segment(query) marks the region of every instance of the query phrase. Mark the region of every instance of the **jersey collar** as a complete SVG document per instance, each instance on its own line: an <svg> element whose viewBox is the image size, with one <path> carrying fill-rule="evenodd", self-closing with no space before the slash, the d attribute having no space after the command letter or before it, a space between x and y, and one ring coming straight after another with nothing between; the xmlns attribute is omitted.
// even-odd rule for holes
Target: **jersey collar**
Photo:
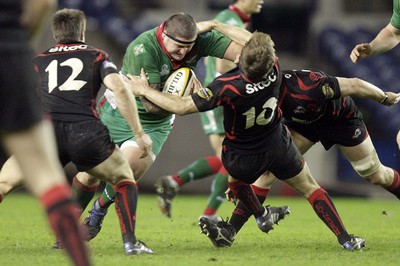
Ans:
<svg viewBox="0 0 400 266"><path fill-rule="evenodd" d="M231 5L229 5L229 10L235 13L241 18L244 23L245 24L247 25L248 24L250 20L250 16L247 15L236 7L237 6Z"/></svg>
<svg viewBox="0 0 400 266"><path fill-rule="evenodd" d="M162 50L167 56L172 62L173 60L173 59L166 49L162 39L162 33L164 32L165 22L164 22L157 28L156 33L156 37L159 44Z"/></svg>

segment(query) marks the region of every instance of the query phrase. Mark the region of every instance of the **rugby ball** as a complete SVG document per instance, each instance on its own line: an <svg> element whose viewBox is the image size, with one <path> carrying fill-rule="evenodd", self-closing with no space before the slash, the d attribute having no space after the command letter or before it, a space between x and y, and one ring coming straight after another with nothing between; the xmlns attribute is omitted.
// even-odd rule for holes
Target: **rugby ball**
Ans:
<svg viewBox="0 0 400 266"><path fill-rule="evenodd" d="M180 96L187 96L193 93L194 88L193 87L193 79L195 76L194 72L189 68L187 67L183 67L176 70L169 76L164 85L162 92Z"/></svg>

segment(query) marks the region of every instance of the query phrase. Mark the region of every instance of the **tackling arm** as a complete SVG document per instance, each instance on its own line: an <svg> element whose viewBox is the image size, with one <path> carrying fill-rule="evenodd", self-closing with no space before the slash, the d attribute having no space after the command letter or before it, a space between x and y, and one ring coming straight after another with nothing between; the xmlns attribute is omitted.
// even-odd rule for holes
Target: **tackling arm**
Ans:
<svg viewBox="0 0 400 266"><path fill-rule="evenodd" d="M149 99L145 97L140 97L141 100L143 105L147 112L151 113L160 114L164 114L169 113L168 111L161 108L161 107L154 103ZM158 91L158 89L160 86L160 84L159 83L149 84L148 89L151 90Z"/></svg>
<svg viewBox="0 0 400 266"><path fill-rule="evenodd" d="M133 95L125 85L124 81L119 74L113 73L106 76L103 81L108 88L113 91L118 109L129 125L134 133L135 139L140 148L145 152L141 155L144 157L149 153L151 149L152 141L150 137L146 134L145 134L139 118L136 102Z"/></svg>
<svg viewBox="0 0 400 266"><path fill-rule="evenodd" d="M144 71L142 68L140 77L138 77L128 74L126 81L133 93L138 96L145 97L152 102L167 111L180 115L185 115L199 111L193 101L191 96L182 97L161 92L150 88Z"/></svg>
<svg viewBox="0 0 400 266"><path fill-rule="evenodd" d="M337 77L337 78L341 92L341 97L350 96L354 96L364 98L368 98L376 101L382 104L389 106L395 104L399 101L400 97L400 93L385 92L376 86L364 80L357 78L347 78Z"/></svg>
<svg viewBox="0 0 400 266"><path fill-rule="evenodd" d="M214 29L214 30L218 31L224 35L232 40L226 51L224 55L224 59L227 59L233 62L236 60L246 42L249 41L253 34L245 29L236 26L223 23L216 20L210 20L208 21L198 22L197 24L199 29L199 33L209 31Z"/></svg>
<svg viewBox="0 0 400 266"><path fill-rule="evenodd" d="M225 73L231 70L236 67L236 65L235 63L228 60L217 58L216 59L216 69L219 74L218 75L218 76L223 73Z"/></svg>
<svg viewBox="0 0 400 266"><path fill-rule="evenodd" d="M238 45L243 46L245 45L247 41L249 41L252 36L252 33L240 27L228 24L223 23L216 20L207 20L209 21L205 21L199 22L197 24L199 29L199 33L205 32L209 31L213 29L218 31L232 40L238 44Z"/></svg>

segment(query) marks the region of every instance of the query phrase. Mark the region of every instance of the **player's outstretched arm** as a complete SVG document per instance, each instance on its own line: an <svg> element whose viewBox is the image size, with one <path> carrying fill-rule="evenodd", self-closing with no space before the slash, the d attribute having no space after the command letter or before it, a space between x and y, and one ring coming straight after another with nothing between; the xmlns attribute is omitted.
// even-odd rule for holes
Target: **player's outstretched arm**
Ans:
<svg viewBox="0 0 400 266"><path fill-rule="evenodd" d="M182 97L161 92L156 90L150 89L149 84L143 68L139 77L128 74L126 81L130 88L133 93L137 96L141 96L145 97L152 102L165 110L179 115L183 115L198 112L197 108L193 101L191 96Z"/></svg>
<svg viewBox="0 0 400 266"><path fill-rule="evenodd" d="M397 103L400 99L400 93L389 92L385 92L381 89L374 85L364 80L357 78L347 78L337 77L339 84L341 92L341 97L349 96L353 96L363 98L368 98L380 103L384 105L390 106Z"/></svg>
<svg viewBox="0 0 400 266"><path fill-rule="evenodd" d="M386 27L381 30L378 34L370 43L366 43L358 44L354 47L350 55L350 59L351 59L353 63L357 63L361 59L367 58L372 55L383 53L388 51L395 47L400 41L400 29L395 28L390 22Z"/></svg>
<svg viewBox="0 0 400 266"><path fill-rule="evenodd" d="M252 33L243 28L236 26L228 24L223 23L216 20L210 20L206 21L198 22L197 24L199 31L199 33L206 32L211 30L215 30L218 31L232 40L238 44L242 46L244 46L247 41L252 37Z"/></svg>

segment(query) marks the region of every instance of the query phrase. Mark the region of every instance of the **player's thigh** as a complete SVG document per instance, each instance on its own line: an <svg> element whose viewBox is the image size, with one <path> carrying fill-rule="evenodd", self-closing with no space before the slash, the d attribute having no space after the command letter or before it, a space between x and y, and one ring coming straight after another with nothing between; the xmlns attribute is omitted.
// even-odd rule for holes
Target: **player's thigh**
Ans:
<svg viewBox="0 0 400 266"><path fill-rule="evenodd" d="M122 151L127 159L130 166L134 174L136 180L139 180L146 172L151 166L159 154L169 135L171 131L171 127L168 125L162 125L152 128L148 127L146 132L150 137L153 143L152 146L152 151L147 156L142 158L143 152L139 147L135 140L134 135L127 140L119 144Z"/></svg>
<svg viewBox="0 0 400 266"><path fill-rule="evenodd" d="M270 172L266 172L266 173L260 176L260 177L252 184L258 187L264 188L268 188L274 183L277 178Z"/></svg>
<svg viewBox="0 0 400 266"><path fill-rule="evenodd" d="M320 188L320 187L315 180L312 175L310 171L306 162L304 164L303 170L297 175L291 178L284 180L285 182L299 193L304 196L304 197L309 198L312 193L317 189Z"/></svg>
<svg viewBox="0 0 400 266"><path fill-rule="evenodd" d="M90 187L94 186L98 184L100 180L96 177L89 174L90 173L82 172L78 172L76 175L77 180L84 185L88 187Z"/></svg>
<svg viewBox="0 0 400 266"><path fill-rule="evenodd" d="M143 152L138 146L132 145L128 145L130 146L125 146L121 147L123 153L132 171L136 181L138 181L146 172L151 166L154 162L153 158L151 154L149 154L145 157L141 158Z"/></svg>
<svg viewBox="0 0 400 266"><path fill-rule="evenodd" d="M355 146L349 147L341 145L338 145L338 147L343 153L346 158L351 162L353 162L361 160L367 157L372 154L372 153L375 149L370 137L371 136L367 136L365 140L359 144Z"/></svg>
<svg viewBox="0 0 400 266"><path fill-rule="evenodd" d="M288 127L289 130L291 135L293 142L300 152L301 154L305 154L314 144L314 143L295 130L291 128Z"/></svg>
<svg viewBox="0 0 400 266"><path fill-rule="evenodd" d="M223 115L223 107L219 107L205 112L200 113L200 116L202 125L204 132L206 135L213 134L224 134Z"/></svg>
<svg viewBox="0 0 400 266"><path fill-rule="evenodd" d="M9 135L5 139L5 143L8 149L15 157L19 165L24 177L24 183L31 191L34 195L38 196L56 185L62 185L66 183L66 178L57 155L54 133L51 122L44 119L42 122L28 130Z"/></svg>
<svg viewBox="0 0 400 266"><path fill-rule="evenodd" d="M133 175L132 171L129 166L128 162L121 151L117 147L112 154L104 161L93 168L86 171L90 174L94 176L101 180L109 182L115 185L122 180L133 180Z"/></svg>

